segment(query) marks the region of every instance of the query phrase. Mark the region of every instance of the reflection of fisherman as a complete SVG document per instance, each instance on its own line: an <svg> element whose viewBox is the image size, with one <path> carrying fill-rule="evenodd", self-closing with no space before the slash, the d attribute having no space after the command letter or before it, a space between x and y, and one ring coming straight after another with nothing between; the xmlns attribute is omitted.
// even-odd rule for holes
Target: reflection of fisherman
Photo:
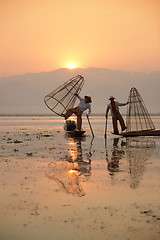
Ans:
<svg viewBox="0 0 160 240"><path fill-rule="evenodd" d="M119 160L123 158L124 152L123 150L118 148L118 146L119 138L115 138L113 143L112 156L110 160L109 160L107 152L106 153L106 159L108 163L108 167L107 165L108 170L110 173L111 176L112 174L113 176L114 172L118 172L119 170ZM121 147L122 145L123 147L124 143L122 140Z"/></svg>
<svg viewBox="0 0 160 240"><path fill-rule="evenodd" d="M107 105L106 114L106 118L108 118L108 114L109 110L110 109L112 117L113 128L114 130L114 134L119 134L117 122L117 120L119 120L121 127L121 128L123 132L126 128L123 118L120 113L119 110L119 106L124 106L128 104L128 102L126 103L120 103L113 100L116 99L112 96L111 95L109 99L111 102Z"/></svg>
<svg viewBox="0 0 160 240"><path fill-rule="evenodd" d="M78 163L73 166L73 170L75 170L80 173L78 174L80 175L84 174L84 176L90 176L91 174L91 166L90 151L88 155L87 153L87 159L85 162L83 159L82 149L81 144L81 140L77 141L77 155L75 160L74 158L74 163Z"/></svg>
<svg viewBox="0 0 160 240"><path fill-rule="evenodd" d="M83 98L81 98L78 94L74 94L79 98L80 102L78 106L74 108L68 109L65 114L61 115L67 119L74 113L77 117L77 130L81 130L82 121L82 117L83 111L86 111L84 110L89 109L88 116L90 115L91 111L91 104L90 104L92 101L90 96L86 96Z"/></svg>
<svg viewBox="0 0 160 240"><path fill-rule="evenodd" d="M53 168L52 172L48 175L48 178L57 182L61 189L67 193L81 197L85 195L85 193L82 188L80 181L80 177L83 175L86 178L90 176L91 174L91 163L90 156L87 157L87 161L83 161L82 149L81 145L81 141L80 139L77 143L77 149L69 148L68 150L70 154L70 158L67 154L64 160L62 161L52 162Z"/></svg>

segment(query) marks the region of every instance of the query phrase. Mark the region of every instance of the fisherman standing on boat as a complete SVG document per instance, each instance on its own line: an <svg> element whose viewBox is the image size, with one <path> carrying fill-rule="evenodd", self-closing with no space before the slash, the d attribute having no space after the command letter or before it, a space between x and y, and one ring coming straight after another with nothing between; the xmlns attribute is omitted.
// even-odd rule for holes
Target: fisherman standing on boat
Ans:
<svg viewBox="0 0 160 240"><path fill-rule="evenodd" d="M62 114L62 115L65 119L65 120L69 118L73 113L77 116L77 130L81 131L82 121L82 116L83 112L87 109L89 109L88 113L88 117L90 115L91 111L91 104L90 104L92 101L90 96L84 96L84 98L82 98L76 93L75 92L75 96L77 96L77 97L80 101L79 105L77 107L68 109L65 114Z"/></svg>
<svg viewBox="0 0 160 240"><path fill-rule="evenodd" d="M117 123L118 119L121 126L122 131L124 131L126 128L123 118L119 111L119 106L124 106L128 104L128 102L126 103L120 103L116 101L114 101L115 97L111 96L110 95L109 101L110 99L110 103L107 105L106 114L106 119L108 118L108 114L109 110L111 111L112 119L114 134L119 134L118 125Z"/></svg>

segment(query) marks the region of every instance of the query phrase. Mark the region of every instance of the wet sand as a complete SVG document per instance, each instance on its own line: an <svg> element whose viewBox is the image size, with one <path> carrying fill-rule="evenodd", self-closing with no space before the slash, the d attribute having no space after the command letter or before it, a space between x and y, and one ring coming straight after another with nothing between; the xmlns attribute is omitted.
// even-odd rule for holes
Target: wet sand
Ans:
<svg viewBox="0 0 160 240"><path fill-rule="evenodd" d="M87 133L85 137L80 139L74 139L66 135L62 127L62 122L58 119L58 123L53 127L50 123L54 120L49 118L41 120L32 118L26 120L17 118L7 123L9 118L3 119L0 122L6 122L6 124L1 124L0 149L0 184L1 188L0 209L0 239L6 240L35 239L62 239L69 240L76 239L80 240L84 239L89 240L117 239L156 240L160 239L160 144L160 137L117 138L110 134L112 124L108 122L107 140L105 145L104 136L104 119L93 118L91 121L95 135L92 143L91 133L86 121L84 121L84 127Z"/></svg>

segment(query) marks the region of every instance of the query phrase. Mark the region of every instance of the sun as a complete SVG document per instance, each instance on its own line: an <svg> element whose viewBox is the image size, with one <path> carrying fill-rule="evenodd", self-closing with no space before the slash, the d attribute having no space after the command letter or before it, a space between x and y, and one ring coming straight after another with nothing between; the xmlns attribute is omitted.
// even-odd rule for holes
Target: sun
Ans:
<svg viewBox="0 0 160 240"><path fill-rule="evenodd" d="M70 69L75 69L76 67L74 63L71 63L67 65L67 68Z"/></svg>

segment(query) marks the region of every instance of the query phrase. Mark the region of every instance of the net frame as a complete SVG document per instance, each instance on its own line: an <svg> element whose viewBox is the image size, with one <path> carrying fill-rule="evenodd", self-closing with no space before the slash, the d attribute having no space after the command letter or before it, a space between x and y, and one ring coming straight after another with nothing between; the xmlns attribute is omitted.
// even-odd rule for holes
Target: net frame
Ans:
<svg viewBox="0 0 160 240"><path fill-rule="evenodd" d="M44 97L44 101L47 107L56 114L60 116L65 113L68 109L73 108L74 105L77 99L77 96L75 96L75 93L79 95L80 92L84 84L84 79L81 75L77 75L67 81L63 84L61 85L53 91L48 94ZM64 92L64 95L62 94L63 95L60 94ZM66 100L67 98L67 102Z"/></svg>
<svg viewBox="0 0 160 240"><path fill-rule="evenodd" d="M155 130L155 127L150 116L146 107L143 100L138 91L134 86L133 89L132 87L129 94L128 101L129 103L127 107L126 124L127 129L126 130L127 133L132 132L137 132L144 131Z"/></svg>

